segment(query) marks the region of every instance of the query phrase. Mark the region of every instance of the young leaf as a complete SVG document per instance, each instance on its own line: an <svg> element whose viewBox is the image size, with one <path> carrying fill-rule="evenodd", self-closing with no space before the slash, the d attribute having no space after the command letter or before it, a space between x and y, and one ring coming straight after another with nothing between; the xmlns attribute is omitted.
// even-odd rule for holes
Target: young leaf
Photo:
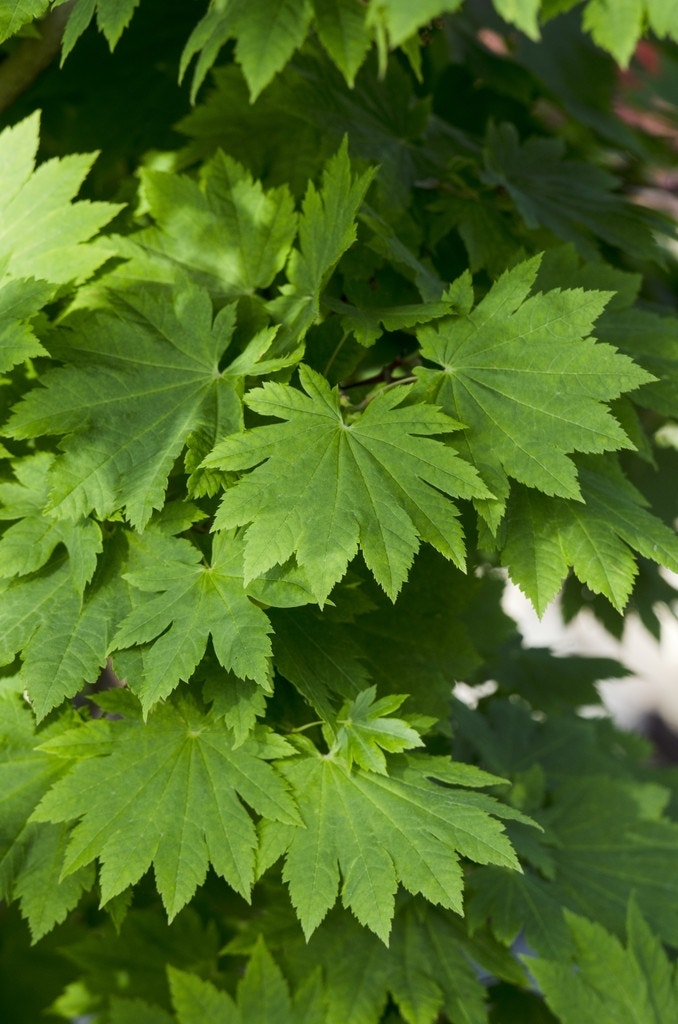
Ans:
<svg viewBox="0 0 678 1024"><path fill-rule="evenodd" d="M607 345L596 344L589 334L610 295L600 291L556 290L528 297L540 264L539 255L505 273L469 315L419 330L423 357L442 366L441 370L420 369L416 371L432 400L467 426L461 450L476 467L498 498L507 496L507 475L547 494L582 500L575 467L570 452L600 452L632 446L605 403L651 379L645 371ZM490 521L496 524L497 509L489 509Z"/></svg>
<svg viewBox="0 0 678 1024"><path fill-rule="evenodd" d="M163 506L168 475L174 462L193 431L217 419L224 434L241 429L241 376L218 366L230 343L235 325L235 307L226 306L214 317L207 292L187 284L172 293L162 288L130 291L115 296L114 308L73 315L70 331L59 338L59 354L68 367L47 372L42 379L45 388L33 389L16 409L7 428L14 437L27 438L55 432L68 435L62 446L65 452L54 464L50 506L59 517L77 518L93 509L103 518L124 507L130 523L142 529L154 510ZM259 351L261 338L251 341Z"/></svg>
<svg viewBox="0 0 678 1024"><path fill-rule="evenodd" d="M205 877L209 865L247 900L254 877L255 836L254 824L237 796L268 818L291 824L298 821L295 805L276 771L261 758L267 746L250 740L234 750L232 736L224 724L213 719L187 698L173 705L165 704L144 723L129 721L106 723L115 741L109 754L80 762L46 796L35 813L35 820L56 822L81 819L73 830L63 867L66 876L98 857L101 864L100 880L103 904L139 879L153 863L157 887L170 920L188 902ZM273 745L273 757L279 752L280 743Z"/></svg>
<svg viewBox="0 0 678 1024"><path fill-rule="evenodd" d="M386 759L383 752L400 753L407 749L424 745L419 734L402 719L388 717L389 713L397 710L406 698L406 695L391 695L376 701L376 686L363 691L352 701L345 703L336 720L336 734L331 752L333 756L344 761L349 770L354 762L363 769L387 775Z"/></svg>
<svg viewBox="0 0 678 1024"><path fill-rule="evenodd" d="M270 624L263 610L249 599L243 587L242 542L224 534L214 536L211 564L204 564L200 551L187 540L162 538L154 545L152 536L147 542L146 555L137 568L125 577L132 586L147 595L122 622L112 642L112 650L153 642L143 650L143 675L132 687L139 697L145 713L160 700L168 696L181 680L189 679L203 656L210 636L219 664L242 678L252 680L269 690Z"/></svg>
<svg viewBox="0 0 678 1024"><path fill-rule="evenodd" d="M366 23L366 9L356 0L313 0L316 27L320 41L350 86L354 85L356 74L366 56L372 41L372 35Z"/></svg>
<svg viewBox="0 0 678 1024"><path fill-rule="evenodd" d="M106 259L115 254L114 248L102 242L90 240L122 207L105 202L73 201L97 155L73 155L60 159L52 159L35 168L39 137L40 116L37 112L0 133L0 165L2 169L2 189L0 200L0 268L11 277L35 278L55 284L86 280Z"/></svg>
<svg viewBox="0 0 678 1024"><path fill-rule="evenodd" d="M411 767L402 767L387 776L371 772L351 771L333 757L307 756L282 764L280 769L295 794L305 829L284 830L280 837L287 854L283 876L290 888L290 896L308 938L335 903L342 877L342 901L361 922L387 943L394 911L394 896L399 882L412 893L421 893L426 899L461 913L463 885L459 854L481 863L499 863L516 869L517 860L499 822L488 813L488 807L501 813L501 806L489 800L487 806L474 806L474 795L431 783L426 767L419 771L414 757ZM280 829L275 823L269 828L273 835Z"/></svg>
<svg viewBox="0 0 678 1024"><path fill-rule="evenodd" d="M225 493L215 520L217 530L251 523L245 537L245 582L294 555L307 572L318 601L322 604L360 546L369 569L392 600L401 588L421 538L462 567L464 563L464 547L455 505L443 496L488 496L475 471L449 448L430 437L458 430L459 424L430 405L401 405L408 393L406 386L381 392L353 424L344 423L338 396L319 374L302 365L300 378L304 391L271 382L247 395L247 405L262 415L283 419L285 423L258 427L220 443L204 464L228 470L256 468Z"/></svg>

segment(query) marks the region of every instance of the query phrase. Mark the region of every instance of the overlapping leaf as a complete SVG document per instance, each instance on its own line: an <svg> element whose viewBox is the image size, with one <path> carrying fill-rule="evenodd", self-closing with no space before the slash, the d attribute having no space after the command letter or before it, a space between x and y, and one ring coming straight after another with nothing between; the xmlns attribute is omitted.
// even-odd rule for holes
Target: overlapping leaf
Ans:
<svg viewBox="0 0 678 1024"><path fill-rule="evenodd" d="M562 961L530 958L527 962L549 1006L564 1024L604 1024L631 1019L638 1024L671 1024L678 1017L678 985L674 968L661 944L639 912L635 900L630 900L627 920L627 947L597 923L568 912L565 917L575 946L572 958Z"/></svg>
<svg viewBox="0 0 678 1024"><path fill-rule="evenodd" d="M177 1015L178 1024L201 1024L208 1020L213 1024L326 1024L325 1007L318 971L312 972L291 999L289 985L261 938L254 949L246 970L238 985L236 999L196 976L170 967L168 971L173 1006Z"/></svg>
<svg viewBox="0 0 678 1024"><path fill-rule="evenodd" d="M280 769L294 792L305 828L296 829L265 823L264 864L286 853L283 877L290 887L290 896L306 935L310 935L335 903L342 878L342 902L360 921L387 943L394 911L394 898L399 882L412 893L420 893L428 900L461 913L463 881L459 859L460 854L480 863L496 863L515 868L518 862L499 822L493 815L502 815L508 810L491 798L437 785L429 779L440 771L445 781L452 781L454 773L445 759L428 759L420 769L415 758L392 770L390 775L348 770L342 760L310 754L283 764ZM474 779L474 770L465 764L459 781L482 786L493 779L483 773Z"/></svg>
<svg viewBox="0 0 678 1024"><path fill-rule="evenodd" d="M579 475L585 504L557 501L542 494L522 488L515 488L509 503L506 525L507 537L502 557L514 580L530 598L540 615L557 593L571 566L579 579L594 592L604 594L618 611L623 610L631 592L637 571L635 553L678 572L678 538L672 530L647 510L645 500L613 463L591 460L583 463Z"/></svg>
<svg viewBox="0 0 678 1024"><path fill-rule="evenodd" d="M381 392L355 422L347 425L342 417L338 396L316 372L301 366L300 377L304 391L271 382L247 395L247 404L259 414L284 419L285 423L259 427L228 439L218 445L204 464L230 470L258 467L226 492L214 523L218 529L250 524L245 537L245 578L247 582L295 553L298 564L306 569L317 599L323 602L360 546L368 566L388 595L395 598L405 578L421 537L459 565L464 565L464 546L454 504L442 495L467 497L488 495L474 470L441 442L429 437L455 431L459 425L431 405L400 405L407 394L406 388Z"/></svg>
<svg viewBox="0 0 678 1024"><path fill-rule="evenodd" d="M225 533L214 537L211 563L206 564L200 551L187 540L158 537L145 540L145 555L126 578L133 587L146 595L123 621L111 643L114 650L138 644L151 644L143 650L143 675L133 685L145 711L172 692L179 682L190 678L204 654L209 636L220 664L240 677L253 680L266 689L270 688L270 623L263 610L249 599L243 587L242 544Z"/></svg>
<svg viewBox="0 0 678 1024"><path fill-rule="evenodd" d="M154 508L161 508L171 466L193 432L204 425L228 433L241 427L241 376L270 370L264 355L275 332L266 331L252 339L253 358L243 353L221 372L219 362L230 343L235 325L235 309L226 305L213 320L212 306L206 292L186 284L174 293L148 288L116 297L114 308L74 315L69 332L60 332L58 351L67 368L48 371L40 381L45 386L31 391L16 409L7 429L16 437L27 438L53 433L66 435L63 455L56 460L51 491L51 507L59 517L77 518L93 509L103 518L123 507L132 525L145 526Z"/></svg>
<svg viewBox="0 0 678 1024"><path fill-rule="evenodd" d="M0 699L0 894L5 900L20 899L23 915L28 919L33 939L37 940L65 916L77 902L84 888L89 888L93 881L91 870L84 868L62 882L59 878L66 835L63 826L40 825L28 821L32 810L62 771L62 766L36 748L38 742L31 713L15 687L5 687ZM42 740L58 734L63 725L56 723L40 736Z"/></svg>
<svg viewBox="0 0 678 1024"><path fill-rule="evenodd" d="M477 468L497 498L506 498L508 475L547 494L582 500L575 466L569 454L573 452L600 452L630 447L630 442L605 403L651 379L647 373L608 345L596 344L589 334L610 295L600 291L556 290L528 297L541 261L536 256L505 273L469 315L418 331L424 357L441 366L442 370L418 369L423 388L448 412L466 425L462 451ZM482 506L491 523L496 524L498 508Z"/></svg>
<svg viewBox="0 0 678 1024"><path fill-rule="evenodd" d="M9 280L0 285L0 373L7 371L20 362L47 353L31 327L30 320L35 314L52 296L53 288L44 282L29 280Z"/></svg>
<svg viewBox="0 0 678 1024"><path fill-rule="evenodd" d="M489 127L486 143L484 182L507 190L528 229L546 227L562 240L573 243L585 258L596 259L600 239L625 251L631 248L641 259L661 258L652 230L671 231L670 226L655 213L632 204L616 191L616 179L592 163L566 159L564 141L554 138L532 137L521 143L515 127L507 123ZM576 178L577 188L572 190L571 183Z"/></svg>
<svg viewBox="0 0 678 1024"><path fill-rule="evenodd" d="M161 707L145 724L139 721L101 722L102 732L113 740L111 751L77 764L44 798L35 814L36 820L57 822L81 819L73 831L64 862L65 876L98 858L103 903L136 882L153 864L157 886L170 919L175 916L203 881L209 865L247 899L253 882L256 839L254 824L238 796L269 819L290 823L299 821L293 801L281 779L264 758L284 755L287 747L279 740L247 741L234 752L232 735L225 725L210 718L189 699Z"/></svg>
<svg viewBox="0 0 678 1024"><path fill-rule="evenodd" d="M197 283L222 300L268 287L285 263L296 233L297 219L291 194L286 186L266 192L239 163L220 151L202 166L198 182L191 177L149 169L142 173L143 196L155 224L131 236L123 250L132 256L132 270L145 258L136 255L139 245L143 248L148 267L142 262L137 272L174 279L179 265ZM131 272L122 267L122 275Z"/></svg>

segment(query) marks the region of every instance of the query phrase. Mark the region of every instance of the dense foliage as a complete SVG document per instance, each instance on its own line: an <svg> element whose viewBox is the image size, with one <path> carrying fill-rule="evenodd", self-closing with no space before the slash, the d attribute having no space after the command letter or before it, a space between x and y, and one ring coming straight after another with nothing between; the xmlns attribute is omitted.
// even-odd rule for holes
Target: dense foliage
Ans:
<svg viewBox="0 0 678 1024"><path fill-rule="evenodd" d="M676 598L660 567L678 571L676 233L666 208L678 127L678 16L672 0L425 0L212 0L208 7L186 0L1 0L0 142L0 898L0 1017L13 1024L45 1019L120 1024L548 1024L674 1024L678 1017L678 775L651 764L648 744L581 710L598 702L596 680L625 674L617 662L525 648L500 602L507 574L542 613L559 592L566 617L588 607L618 636L631 612L657 631L656 605ZM452 698L455 682L478 688L471 703Z"/></svg>

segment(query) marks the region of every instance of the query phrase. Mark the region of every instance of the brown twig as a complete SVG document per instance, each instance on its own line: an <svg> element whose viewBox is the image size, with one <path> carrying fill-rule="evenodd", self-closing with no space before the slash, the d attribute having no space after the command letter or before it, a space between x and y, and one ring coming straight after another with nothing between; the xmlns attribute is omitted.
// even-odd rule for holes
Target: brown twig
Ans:
<svg viewBox="0 0 678 1024"><path fill-rule="evenodd" d="M0 113L6 111L12 104L33 82L38 76L51 62L59 51L66 23L76 0L67 0L67 2L52 10L38 25L39 37L27 38L20 42L16 47L0 64Z"/></svg>

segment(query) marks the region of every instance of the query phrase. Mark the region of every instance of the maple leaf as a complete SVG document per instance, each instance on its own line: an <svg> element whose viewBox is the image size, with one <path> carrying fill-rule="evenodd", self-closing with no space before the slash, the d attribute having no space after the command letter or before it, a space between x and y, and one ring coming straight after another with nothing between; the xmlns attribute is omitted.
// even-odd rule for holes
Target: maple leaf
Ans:
<svg viewBox="0 0 678 1024"><path fill-rule="evenodd" d="M129 720L101 723L104 736L110 731L113 746L101 756L79 762L50 790L36 810L33 820L58 822L81 819L74 828L62 870L65 877L98 857L101 865L100 878L103 903L136 882L153 863L157 886L170 920L189 901L207 873L208 864L247 900L254 877L256 838L254 824L238 796L267 818L293 824L299 820L294 803L277 773L266 761L268 738L246 741L234 752L232 734L224 724L208 717L193 701L187 698L161 707L145 723ZM285 743L270 739L271 757L285 755Z"/></svg>
<svg viewBox="0 0 678 1024"><path fill-rule="evenodd" d="M68 18L62 41L62 61L71 51L75 43L88 27L96 11L97 26L104 35L112 51L124 30L129 24L140 0L76 0Z"/></svg>
<svg viewBox="0 0 678 1024"><path fill-rule="evenodd" d="M48 160L36 169L35 164L39 140L40 116L37 112L0 133L0 159L3 185L0 201L0 270L13 278L36 278L55 284L86 280L106 259L115 254L114 247L103 242L89 240L123 207L115 204L83 200L72 202L97 155L74 155Z"/></svg>
<svg viewBox="0 0 678 1024"><path fill-rule="evenodd" d="M255 100L259 94L289 60L294 52L304 41L311 21L312 9L309 0L284 0L273 7L265 0L236 0L235 4L221 0L211 0L210 8L196 27L187 42L181 58L180 77L184 75L193 57L198 54L191 90L191 100L195 101L196 94L207 72L214 63L223 45L230 39L236 38L235 53L249 87L251 101Z"/></svg>
<svg viewBox="0 0 678 1024"><path fill-rule="evenodd" d="M508 492L507 475L550 495L583 500L570 452L601 452L633 446L605 403L651 380L651 376L609 345L596 343L589 335L609 296L608 292L558 289L528 297L542 260L537 256L504 273L473 311L462 317L418 330L423 357L442 366L443 370L416 369L426 395L467 426L459 449L475 465L499 501L481 508L495 527Z"/></svg>
<svg viewBox="0 0 678 1024"><path fill-rule="evenodd" d="M246 404L261 415L282 418L286 423L258 427L220 442L204 465L233 470L257 467L225 493L215 520L216 530L251 523L245 535L245 582L294 555L307 572L317 599L322 604L360 546L369 569L389 596L394 599L405 578L421 537L458 565L464 565L463 532L456 521L457 509L445 495L467 497L488 494L474 470L451 449L429 436L452 432L460 426L431 405L401 405L408 393L406 386L381 392L353 424L343 422L338 395L319 374L302 365L300 378L304 391L270 382L247 395Z"/></svg>
<svg viewBox="0 0 678 1024"><path fill-rule="evenodd" d="M514 813L490 798L434 784L430 775L451 783L454 770L444 758L426 758L421 769L414 758L392 768L389 776L369 771L350 771L342 760L320 756L309 743L306 755L281 764L280 769L295 795L305 829L294 829L263 823L265 857L260 864L260 870L285 852L284 878L307 938L336 901L341 876L343 905L352 910L359 921L387 943L394 910L394 896L399 882L412 893L420 893L428 900L461 913L463 884L459 854L481 863L496 863L515 868L519 866L501 825L492 814ZM493 778L485 773L474 781L472 766L464 765L459 781L483 785Z"/></svg>
<svg viewBox="0 0 678 1024"><path fill-rule="evenodd" d="M637 571L634 552L678 572L678 539L674 531L647 510L645 500L617 466L608 460L582 460L579 476L585 503L558 501L525 488L514 488L507 510L506 537L501 560L509 569L512 578L532 601L538 613L542 614L559 589L571 566L578 578L596 593L603 593L619 612L623 609L629 597Z"/></svg>
<svg viewBox="0 0 678 1024"><path fill-rule="evenodd" d="M30 319L53 295L54 288L44 282L30 280L5 280L0 286L0 373L7 371L15 365L28 359L48 354L36 336L30 324Z"/></svg>
<svg viewBox="0 0 678 1024"><path fill-rule="evenodd" d="M172 967L167 968L173 1007L177 1014L178 1024L203 1024L207 1020L213 1024L325 1024L324 1004L318 971L310 971L307 979L299 988L292 1000L289 986L280 969L273 959L263 940L259 938L255 945L243 976L239 981L235 1000L209 982Z"/></svg>
<svg viewBox="0 0 678 1024"><path fill-rule="evenodd" d="M323 46L343 75L350 86L354 85L357 72L364 60L372 42L372 33L366 23L366 11L350 0L313 0L315 19L318 36Z"/></svg>
<svg viewBox="0 0 678 1024"><path fill-rule="evenodd" d="M614 177L591 163L564 158L565 143L559 138L531 137L521 144L515 125L506 123L488 127L485 152L485 170L480 177L485 183L506 189L528 229L535 229L542 225L564 240L573 243L586 258L595 260L598 256L599 238L625 251L630 248L642 259L662 259L653 232L670 230L670 224L654 212L629 202L613 189L619 184ZM576 191L570 185L575 178L578 184Z"/></svg>
<svg viewBox="0 0 678 1024"><path fill-rule="evenodd" d="M93 575L102 546L101 529L93 520L62 521L43 514L49 495L49 475L55 456L43 452L16 462L14 466L16 481L0 483L0 520L19 520L0 535L0 577L7 578L29 574L46 564L57 546L62 543L68 551L70 569L75 589L82 591Z"/></svg>
<svg viewBox="0 0 678 1024"><path fill-rule="evenodd" d="M19 31L22 27L36 18L40 18L47 10L50 4L50 0L0 0L0 40L4 41Z"/></svg>
<svg viewBox="0 0 678 1024"><path fill-rule="evenodd" d="M211 563L206 564L200 551L187 540L148 536L148 530L143 539L144 551L136 566L125 577L132 586L146 595L122 622L112 642L112 650L153 642L143 651L143 675L131 685L141 701L144 712L169 694L181 680L189 680L205 652L209 636L220 664L240 677L252 679L265 689L270 690L270 623L264 611L248 597L243 587L242 542L224 534L214 535Z"/></svg>
<svg viewBox="0 0 678 1024"><path fill-rule="evenodd" d="M573 952L567 960L558 962L532 957L525 959L549 1006L564 1024L597 1024L609 1020L633 1020L641 1024L670 1024L678 1018L678 986L673 966L657 936L651 931L632 897L629 903L627 921L628 946L624 948L618 938L608 932L600 924L566 911L565 917L573 942Z"/></svg>
<svg viewBox="0 0 678 1024"><path fill-rule="evenodd" d="M252 339L255 355L237 355L232 366L219 370L220 360L230 344L235 326L235 308L227 305L212 319L212 305L206 292L186 283L171 295L163 288L132 291L112 296L113 308L75 314L69 319L70 331L60 331L54 345L67 367L49 371L40 379L44 387L31 391L17 407L6 429L15 437L26 438L54 432L68 434L53 472L50 507L59 517L76 518L94 509L103 518L124 507L132 525L144 527L154 509L162 507L169 470L194 430L206 424L228 433L241 427L242 373L268 372L261 348L268 349L276 330L262 332Z"/></svg>
<svg viewBox="0 0 678 1024"><path fill-rule="evenodd" d="M62 766L36 747L35 723L27 704L19 696L18 687L5 684L0 699L0 814L2 825L0 829L0 896L4 899L18 898L35 942L61 920L77 902L84 888L90 888L94 881L87 867L62 882L59 877L66 833L62 826L38 824L29 821L32 810L62 771ZM54 723L41 733L40 739L46 741L57 736L63 728L63 723Z"/></svg>
<svg viewBox="0 0 678 1024"><path fill-rule="evenodd" d="M331 747L330 754L344 761L350 769L354 762L363 769L387 775L386 759L383 752L400 753L407 749L424 745L419 734L403 720L387 716L401 706L407 695L390 695L375 701L376 687L372 686L359 694L354 700L345 702L336 719L336 727L331 731L325 728Z"/></svg>
<svg viewBox="0 0 678 1024"><path fill-rule="evenodd" d="M139 231L122 243L122 251L132 257L130 264L120 268L119 274L143 273L150 260L150 275L175 278L178 265L198 284L207 288L215 297L230 299L269 286L286 261L297 230L297 219L291 194L286 186L265 191L244 167L219 150L202 168L197 182L190 177L153 170L142 170L143 198L156 225ZM140 245L146 257L136 255Z"/></svg>
<svg viewBox="0 0 678 1024"><path fill-rule="evenodd" d="M352 245L356 237L355 217L376 171L372 168L357 176L352 176L347 140L345 136L338 151L327 163L323 171L320 189L310 181L304 197L299 224L299 246L292 249L286 269L289 283L281 286L281 296L269 302L268 307L274 317L282 322L292 341L301 338L320 313L320 296L330 274L345 251Z"/></svg>

